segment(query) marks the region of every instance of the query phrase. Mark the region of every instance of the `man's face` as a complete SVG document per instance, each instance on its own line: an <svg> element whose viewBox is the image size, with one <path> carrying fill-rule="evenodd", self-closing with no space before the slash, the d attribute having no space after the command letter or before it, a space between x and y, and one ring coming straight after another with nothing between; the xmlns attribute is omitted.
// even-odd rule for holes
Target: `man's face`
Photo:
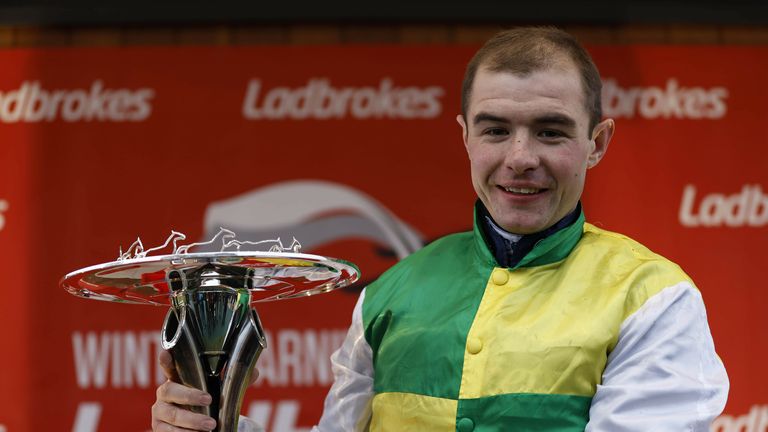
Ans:
<svg viewBox="0 0 768 432"><path fill-rule="evenodd" d="M595 166L603 156L614 129L612 120L605 120L589 131L589 117L585 107L585 98L579 75L575 67L567 63L562 66L536 71L524 77L506 72L492 72L480 67L475 77L466 120L461 115L457 118L463 129L465 146L470 159L472 180L475 191L496 222L507 231L519 234L529 234L549 228L575 208L582 192L587 168Z"/></svg>

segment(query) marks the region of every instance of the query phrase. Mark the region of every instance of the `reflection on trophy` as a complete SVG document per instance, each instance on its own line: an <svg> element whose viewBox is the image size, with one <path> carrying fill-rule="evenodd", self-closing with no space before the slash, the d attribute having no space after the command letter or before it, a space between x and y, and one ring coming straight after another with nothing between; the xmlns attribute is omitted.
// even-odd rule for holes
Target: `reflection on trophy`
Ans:
<svg viewBox="0 0 768 432"><path fill-rule="evenodd" d="M145 250L139 238L116 261L80 269L65 276L60 283L70 293L83 298L137 304L171 305L162 328L162 346L172 353L181 383L209 392L214 400L208 407L191 407L196 411L217 419L217 432L235 432L244 394L259 355L266 346L266 338L253 303L308 296L351 285L359 278L359 270L352 264L343 260L299 253L300 245L296 240L286 248L279 239L254 242L236 240L233 232L222 228L212 239L206 242L178 245L186 236L174 231L162 246ZM192 248L211 245L220 241L221 249L217 252L188 252ZM173 253L153 256L149 254L171 248ZM268 251L244 250L271 244Z"/></svg>

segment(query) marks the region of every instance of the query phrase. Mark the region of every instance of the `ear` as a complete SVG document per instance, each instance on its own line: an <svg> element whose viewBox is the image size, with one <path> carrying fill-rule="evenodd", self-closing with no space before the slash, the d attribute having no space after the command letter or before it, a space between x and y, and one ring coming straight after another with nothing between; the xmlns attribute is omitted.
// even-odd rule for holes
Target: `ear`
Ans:
<svg viewBox="0 0 768 432"><path fill-rule="evenodd" d="M591 168L597 165L604 156L606 152L615 130L615 123L613 119L605 119L596 125L592 133L592 148L588 158L587 168Z"/></svg>
<svg viewBox="0 0 768 432"><path fill-rule="evenodd" d="M469 154L468 141L467 143L468 134L468 130L466 122L463 115L459 114L456 118L457 121L461 127L462 131L462 138L466 149Z"/></svg>

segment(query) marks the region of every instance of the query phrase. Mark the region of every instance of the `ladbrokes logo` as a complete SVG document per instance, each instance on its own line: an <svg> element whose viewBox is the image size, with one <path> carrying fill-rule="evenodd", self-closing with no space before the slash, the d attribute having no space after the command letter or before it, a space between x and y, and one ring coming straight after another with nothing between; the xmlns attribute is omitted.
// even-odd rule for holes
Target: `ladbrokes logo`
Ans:
<svg viewBox="0 0 768 432"><path fill-rule="evenodd" d="M44 89L38 81L24 81L18 89L0 92L0 122L6 123L51 121L61 119L67 122L88 121L135 122L145 120L151 113L151 100L154 96L154 90L150 88L128 89L107 89L101 80L95 80L89 89L51 90Z"/></svg>
<svg viewBox="0 0 768 432"><path fill-rule="evenodd" d="M614 79L604 79L603 96L603 108L607 117L618 118L631 118L638 116L648 119L718 119L723 117L727 111L726 100L728 96L728 90L723 87L704 88L700 87L682 87L675 78L669 78L664 88L654 86L621 88Z"/></svg>
<svg viewBox="0 0 768 432"><path fill-rule="evenodd" d="M753 405L748 414L739 416L733 416L724 414L717 418L711 425L710 432L764 432L768 431L768 406L764 405Z"/></svg>
<svg viewBox="0 0 768 432"><path fill-rule="evenodd" d="M764 194L760 185L744 185L740 193L729 195L714 193L705 195L697 202L697 191L694 185L685 185L679 215L681 225L688 227L716 227L724 225L730 227L741 227L745 226L758 227L768 225L768 195Z"/></svg>
<svg viewBox="0 0 768 432"><path fill-rule="evenodd" d="M262 82L258 79L253 79L249 82L243 104L242 111L244 117L251 120L274 119L338 119L348 117L359 119L427 119L437 117L442 112L441 98L445 93L443 88L437 86L421 87L396 87L390 78L383 78L377 87L334 87L326 78L311 78L306 85L298 88L276 87L266 90L262 93Z"/></svg>

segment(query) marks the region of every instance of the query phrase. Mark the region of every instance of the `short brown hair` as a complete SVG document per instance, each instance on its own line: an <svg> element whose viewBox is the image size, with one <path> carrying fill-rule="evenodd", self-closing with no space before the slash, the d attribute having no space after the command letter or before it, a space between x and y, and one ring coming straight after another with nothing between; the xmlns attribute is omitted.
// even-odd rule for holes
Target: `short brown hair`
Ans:
<svg viewBox="0 0 768 432"><path fill-rule="evenodd" d="M602 118L601 93L602 84L598 70L587 52L574 37L562 30L552 27L521 27L497 33L477 52L468 64L462 85L462 114L466 120L475 75L481 66L493 72L509 72L519 75L525 75L560 64L564 58L569 59L575 64L580 74L585 96L586 109L589 116L589 134Z"/></svg>

